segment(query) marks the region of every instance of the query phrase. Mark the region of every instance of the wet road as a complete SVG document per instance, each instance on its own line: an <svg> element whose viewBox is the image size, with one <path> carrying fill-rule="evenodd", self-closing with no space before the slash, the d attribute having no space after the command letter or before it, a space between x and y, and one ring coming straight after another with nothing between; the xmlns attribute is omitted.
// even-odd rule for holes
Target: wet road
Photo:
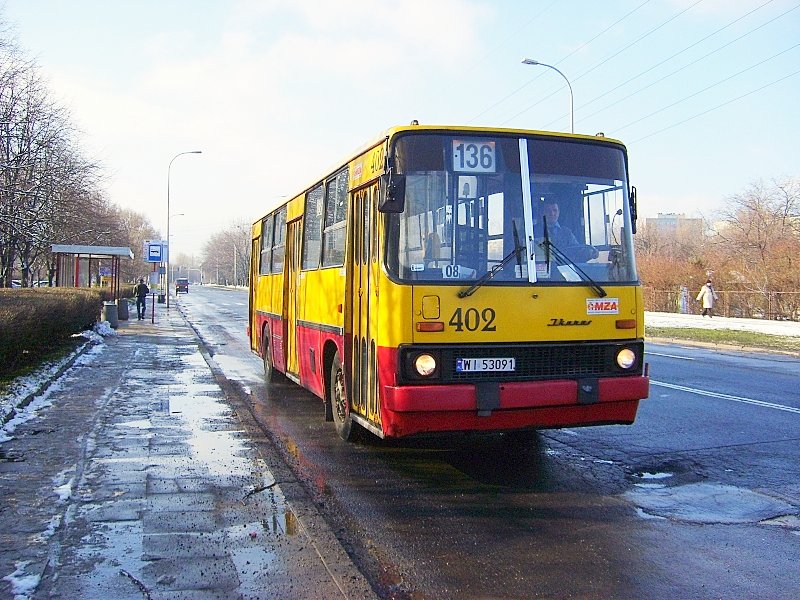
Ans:
<svg viewBox="0 0 800 600"><path fill-rule="evenodd" d="M653 384L650 399L642 403L636 425L547 431L531 436L524 448L499 436L487 438L466 437L426 442L342 444L331 425L323 421L322 401L293 384L265 386L259 359L248 352L246 335L247 292L195 287L176 301L207 344L221 368L248 398L286 460L298 474L343 543L383 598L584 598L747 597L796 598L800 589L800 490L800 360L782 355L747 354L671 345L648 344Z"/></svg>

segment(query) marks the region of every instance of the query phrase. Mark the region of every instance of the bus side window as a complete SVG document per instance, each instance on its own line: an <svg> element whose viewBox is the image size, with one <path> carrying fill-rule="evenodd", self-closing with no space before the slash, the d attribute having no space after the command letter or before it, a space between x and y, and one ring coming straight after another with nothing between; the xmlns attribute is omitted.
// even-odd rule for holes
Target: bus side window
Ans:
<svg viewBox="0 0 800 600"><path fill-rule="evenodd" d="M261 247L260 251L259 274L263 275L270 274L271 270L272 245L273 241L273 224L274 216L270 215L263 220L262 224Z"/></svg>
<svg viewBox="0 0 800 600"><path fill-rule="evenodd" d="M346 236L346 224L348 195L347 191L348 183L348 171L344 170L333 179L328 180L327 184L325 202L325 220L322 237L322 267L344 265Z"/></svg>
<svg viewBox="0 0 800 600"><path fill-rule="evenodd" d="M280 273L283 271L285 251L286 218L287 210L286 205L275 214L275 222L272 255L272 273Z"/></svg>
<svg viewBox="0 0 800 600"><path fill-rule="evenodd" d="M320 266L321 252L321 245L323 214L323 206L324 192L323 185L320 184L307 193L306 198L305 218L304 222L302 267L304 270L311 269L316 269Z"/></svg>

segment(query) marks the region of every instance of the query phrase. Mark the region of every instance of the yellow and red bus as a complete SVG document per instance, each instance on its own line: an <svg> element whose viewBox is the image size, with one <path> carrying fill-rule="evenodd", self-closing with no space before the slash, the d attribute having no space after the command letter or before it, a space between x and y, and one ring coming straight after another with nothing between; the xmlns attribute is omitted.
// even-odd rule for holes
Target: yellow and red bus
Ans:
<svg viewBox="0 0 800 600"><path fill-rule="evenodd" d="M634 423L640 399L648 397L649 379L644 359L643 300L634 258L633 237L636 221L635 189L629 185L627 151L621 142L602 137L523 130L411 125L391 128L307 188L253 224L249 327L250 348L263 358L266 380L287 377L320 397L341 438L348 439L361 427L381 437L399 437L431 432L496 431Z"/></svg>

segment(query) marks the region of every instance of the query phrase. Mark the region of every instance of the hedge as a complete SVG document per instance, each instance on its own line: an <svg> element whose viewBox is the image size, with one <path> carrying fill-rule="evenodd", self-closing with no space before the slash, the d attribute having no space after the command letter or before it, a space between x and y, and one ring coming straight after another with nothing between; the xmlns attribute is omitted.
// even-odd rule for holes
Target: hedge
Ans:
<svg viewBox="0 0 800 600"><path fill-rule="evenodd" d="M53 348L66 342L72 335L91 328L97 321L102 311L103 301L109 298L109 292L97 289L65 288L13 288L0 290L0 375L11 373L23 362L45 354Z"/></svg>

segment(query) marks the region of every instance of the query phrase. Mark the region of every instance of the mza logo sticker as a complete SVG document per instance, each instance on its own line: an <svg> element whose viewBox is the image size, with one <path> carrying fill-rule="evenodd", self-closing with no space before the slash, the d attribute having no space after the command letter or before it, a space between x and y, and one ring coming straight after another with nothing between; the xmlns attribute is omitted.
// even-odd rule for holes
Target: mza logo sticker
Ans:
<svg viewBox="0 0 800 600"><path fill-rule="evenodd" d="M587 314L619 314L619 302L618 298L604 298L602 299L587 299Z"/></svg>

